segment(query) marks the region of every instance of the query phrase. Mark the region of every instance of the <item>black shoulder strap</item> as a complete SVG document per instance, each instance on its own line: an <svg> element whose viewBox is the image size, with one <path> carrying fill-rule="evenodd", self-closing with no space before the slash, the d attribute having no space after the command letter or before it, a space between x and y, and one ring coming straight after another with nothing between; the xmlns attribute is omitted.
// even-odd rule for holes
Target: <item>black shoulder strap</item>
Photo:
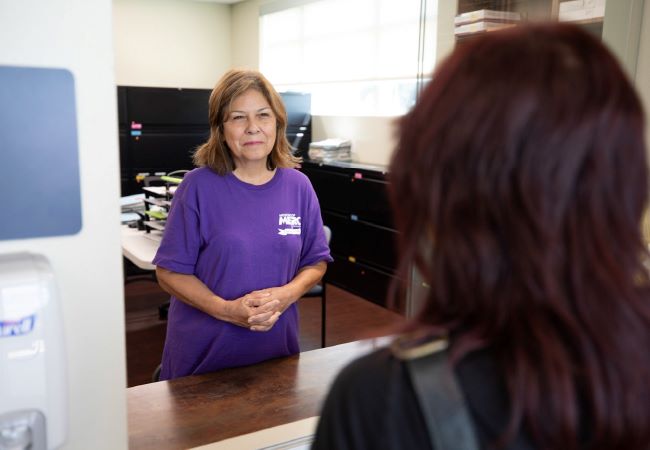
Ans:
<svg viewBox="0 0 650 450"><path fill-rule="evenodd" d="M435 340L416 347L402 348L398 345L393 345L393 353L404 362L411 380L423 415L426 422L431 443L434 450L479 450L471 418L465 404L463 396L447 360L447 340Z"/></svg>

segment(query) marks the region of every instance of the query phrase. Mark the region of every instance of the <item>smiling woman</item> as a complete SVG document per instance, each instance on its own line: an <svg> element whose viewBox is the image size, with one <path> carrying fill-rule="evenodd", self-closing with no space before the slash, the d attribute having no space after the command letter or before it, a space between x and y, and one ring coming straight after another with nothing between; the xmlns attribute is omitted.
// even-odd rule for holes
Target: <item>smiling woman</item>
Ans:
<svg viewBox="0 0 650 450"><path fill-rule="evenodd" d="M292 155L285 135L286 113L279 95L258 71L231 70L222 77L211 94L209 104L210 138L196 152L194 159L199 168L187 174L175 194L162 241L154 262L161 287L172 295L161 372L161 380L252 364L268 359L298 353L298 314L295 302L323 277L330 257L317 198L307 177L293 169L298 161Z"/></svg>
<svg viewBox="0 0 650 450"><path fill-rule="evenodd" d="M239 178L253 182L258 181L266 182L272 177L273 173L265 170L267 158L271 153L276 140L276 120L272 110L265 98L259 91L250 88L233 101L224 126L225 140L235 164L234 174ZM256 174L264 175L262 180L250 178Z"/></svg>
<svg viewBox="0 0 650 450"><path fill-rule="evenodd" d="M245 70L229 70L219 81L211 94L209 102L209 119L211 132L208 141L198 148L194 156L194 161L197 166L208 166L220 175L224 175L237 169L236 162L233 157L233 141L228 142L227 129L233 132L241 127L240 122L247 123L265 121L263 112L269 114L268 120L275 125L273 138L267 141L273 146L266 159L266 169L273 170L277 167L294 168L300 161L292 155L289 143L286 138L287 114L282 99L267 79L260 72ZM265 126L266 133L271 132Z"/></svg>

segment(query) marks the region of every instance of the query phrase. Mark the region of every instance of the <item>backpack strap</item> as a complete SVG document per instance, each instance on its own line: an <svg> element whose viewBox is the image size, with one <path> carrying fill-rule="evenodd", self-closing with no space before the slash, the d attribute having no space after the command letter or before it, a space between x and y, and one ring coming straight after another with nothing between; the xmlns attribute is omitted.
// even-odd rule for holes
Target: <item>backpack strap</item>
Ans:
<svg viewBox="0 0 650 450"><path fill-rule="evenodd" d="M467 409L462 393L448 362L447 351L448 343L446 339L430 340L417 346L408 345L414 341L405 338L394 342L392 346L393 354L399 359L403 361L413 385L419 406L426 424L433 450L479 450L471 417Z"/></svg>

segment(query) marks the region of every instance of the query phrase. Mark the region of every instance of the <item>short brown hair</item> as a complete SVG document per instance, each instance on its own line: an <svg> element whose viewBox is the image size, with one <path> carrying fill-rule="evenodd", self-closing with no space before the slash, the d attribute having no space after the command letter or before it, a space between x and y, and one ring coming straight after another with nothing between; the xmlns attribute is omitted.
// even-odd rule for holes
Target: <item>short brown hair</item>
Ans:
<svg viewBox="0 0 650 450"><path fill-rule="evenodd" d="M225 141L223 126L231 105L234 100L248 90L253 89L261 93L268 102L276 118L276 139L272 150L267 160L267 167L271 170L277 167L285 167L294 168L301 160L292 154L290 146L286 137L287 119L286 109L280 96L270 83L260 72L252 70L232 69L225 73L218 82L210 95L209 104L209 113L210 135L207 141L198 147L193 157L194 165L209 167L219 174L224 175L233 171L236 167L229 149Z"/></svg>

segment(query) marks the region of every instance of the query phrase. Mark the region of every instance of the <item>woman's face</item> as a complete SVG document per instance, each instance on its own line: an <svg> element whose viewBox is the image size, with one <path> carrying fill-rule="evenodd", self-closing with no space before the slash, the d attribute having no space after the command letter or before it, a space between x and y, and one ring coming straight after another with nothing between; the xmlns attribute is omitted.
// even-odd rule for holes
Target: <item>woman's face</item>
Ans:
<svg viewBox="0 0 650 450"><path fill-rule="evenodd" d="M267 156L271 153L276 140L276 119L272 109L264 96L258 91L254 89L249 89L234 99L224 122L224 135L226 143L230 151L236 167L254 166L258 164L262 167L266 167Z"/></svg>

